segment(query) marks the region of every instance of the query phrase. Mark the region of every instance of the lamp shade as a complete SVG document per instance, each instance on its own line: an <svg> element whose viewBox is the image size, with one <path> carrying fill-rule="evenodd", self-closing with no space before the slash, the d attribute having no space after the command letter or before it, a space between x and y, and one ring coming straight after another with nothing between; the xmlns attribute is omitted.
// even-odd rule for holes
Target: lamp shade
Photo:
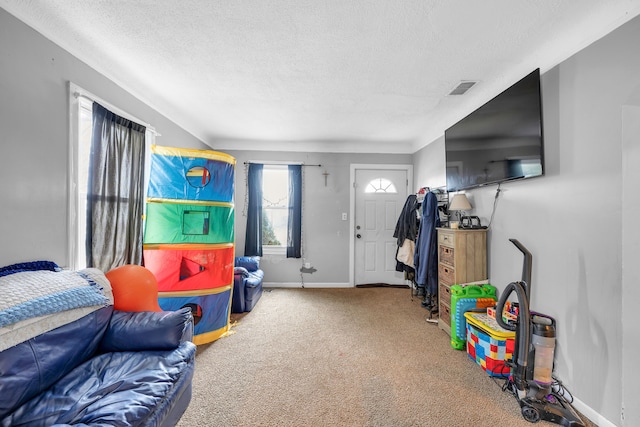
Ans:
<svg viewBox="0 0 640 427"><path fill-rule="evenodd" d="M468 199L465 194L455 194L452 199L449 206L449 210L457 211L462 210L468 210L473 209Z"/></svg>

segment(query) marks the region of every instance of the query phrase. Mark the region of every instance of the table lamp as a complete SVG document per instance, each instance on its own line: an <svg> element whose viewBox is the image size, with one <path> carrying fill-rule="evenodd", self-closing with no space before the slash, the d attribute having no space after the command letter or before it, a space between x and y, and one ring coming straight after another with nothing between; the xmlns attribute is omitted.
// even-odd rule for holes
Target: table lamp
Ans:
<svg viewBox="0 0 640 427"><path fill-rule="evenodd" d="M454 194L449 206L449 211L457 211L457 216L458 220L455 224L451 222L451 228L457 228L462 216L461 211L464 211L472 209L472 207L468 199L464 193Z"/></svg>

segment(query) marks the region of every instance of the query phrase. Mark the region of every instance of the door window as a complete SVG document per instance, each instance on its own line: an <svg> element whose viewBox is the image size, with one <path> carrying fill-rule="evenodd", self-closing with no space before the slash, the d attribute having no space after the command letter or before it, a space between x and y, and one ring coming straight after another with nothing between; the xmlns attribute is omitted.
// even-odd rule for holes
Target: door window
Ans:
<svg viewBox="0 0 640 427"><path fill-rule="evenodd" d="M365 188L365 193L385 193L394 194L398 192L395 186L390 180L383 178L375 178L369 182Z"/></svg>

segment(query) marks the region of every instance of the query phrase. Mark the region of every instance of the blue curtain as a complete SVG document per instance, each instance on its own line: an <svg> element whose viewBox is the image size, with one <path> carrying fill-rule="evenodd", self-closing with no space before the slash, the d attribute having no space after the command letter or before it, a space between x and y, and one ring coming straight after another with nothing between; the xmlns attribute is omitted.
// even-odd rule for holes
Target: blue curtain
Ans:
<svg viewBox="0 0 640 427"><path fill-rule="evenodd" d="M301 258L301 228L302 206L302 165L288 165L289 183L288 227L287 232L287 247L286 254L287 258Z"/></svg>
<svg viewBox="0 0 640 427"><path fill-rule="evenodd" d="M262 192L263 184L263 165L251 163L248 166L248 176L247 180L248 184L248 206L244 256L262 256L262 204L263 196Z"/></svg>
<svg viewBox="0 0 640 427"><path fill-rule="evenodd" d="M86 244L87 266L97 268L105 272L125 264L142 264L142 251L144 191L145 127L117 115L97 103L93 103L93 123L88 185L87 222Z"/></svg>

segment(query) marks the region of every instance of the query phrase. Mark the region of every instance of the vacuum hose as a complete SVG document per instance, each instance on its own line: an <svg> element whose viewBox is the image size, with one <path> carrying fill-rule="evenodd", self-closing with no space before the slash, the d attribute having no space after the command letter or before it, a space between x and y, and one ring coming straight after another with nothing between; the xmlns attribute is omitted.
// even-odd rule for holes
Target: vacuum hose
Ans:
<svg viewBox="0 0 640 427"><path fill-rule="evenodd" d="M506 287L502 293L496 307L496 320L499 325L505 329L512 331L516 331L516 339L517 363L513 371L513 379L516 386L519 391L525 393L527 387L526 374L530 341L530 312L526 289L528 285L523 282L511 282ZM509 324L503 321L502 314L506 302L511 293L515 291L519 305L518 319L516 325Z"/></svg>

